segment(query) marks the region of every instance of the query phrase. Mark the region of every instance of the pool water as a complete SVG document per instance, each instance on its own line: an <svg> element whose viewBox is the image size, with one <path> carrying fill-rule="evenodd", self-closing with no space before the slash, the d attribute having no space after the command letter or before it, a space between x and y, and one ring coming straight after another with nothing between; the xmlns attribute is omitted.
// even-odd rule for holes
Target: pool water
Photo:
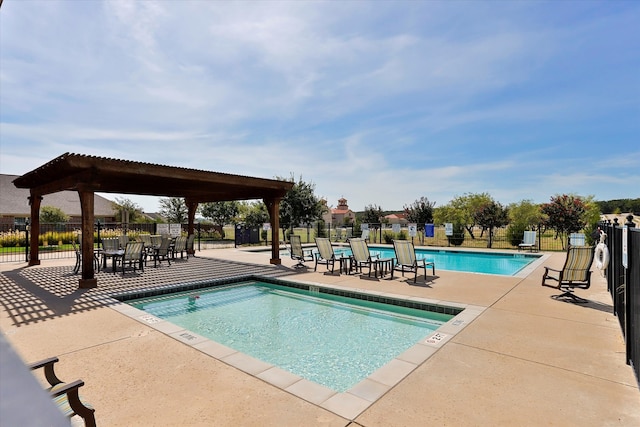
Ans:
<svg viewBox="0 0 640 427"><path fill-rule="evenodd" d="M428 335L454 316L451 315L338 296L317 293L256 281L243 284L148 298L127 302L133 306L205 337L339 392L346 391Z"/></svg>
<svg viewBox="0 0 640 427"><path fill-rule="evenodd" d="M467 252L446 250L440 250L420 249L416 248L416 258L423 259L435 263L436 270L443 270L513 276L540 257L539 255L523 254ZM370 255L377 255L381 258L395 258L395 253L393 248L383 248L370 246ZM334 251L337 257L351 255L351 250L346 248L339 248L335 247Z"/></svg>

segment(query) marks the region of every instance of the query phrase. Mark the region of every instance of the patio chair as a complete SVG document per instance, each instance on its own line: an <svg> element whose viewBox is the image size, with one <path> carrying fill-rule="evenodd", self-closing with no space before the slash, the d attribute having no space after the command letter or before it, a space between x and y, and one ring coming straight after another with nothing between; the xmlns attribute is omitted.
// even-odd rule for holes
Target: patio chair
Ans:
<svg viewBox="0 0 640 427"><path fill-rule="evenodd" d="M124 249L128 243L130 239L129 239L128 235L120 235L119 237L118 235L119 247L120 249Z"/></svg>
<svg viewBox="0 0 640 427"><path fill-rule="evenodd" d="M190 234L187 238L186 249L187 259L188 259L190 255L195 257L194 244L195 236L194 234Z"/></svg>
<svg viewBox="0 0 640 427"><path fill-rule="evenodd" d="M589 301L574 294L574 288L587 289L590 287L590 283L591 273L590 269L594 258L594 250L593 246L570 246L567 252L567 256L563 267L560 271L546 266L542 281L542 285L559 289L565 292L551 297L555 299L560 299L569 298L569 302L580 303L585 303ZM557 283L556 285L547 284L547 279Z"/></svg>
<svg viewBox="0 0 640 427"><path fill-rule="evenodd" d="M536 246L536 231L524 231L523 241L519 245L518 250L520 251L522 249L529 248L531 252Z"/></svg>
<svg viewBox="0 0 640 427"><path fill-rule="evenodd" d="M157 267L157 264L164 260L166 260L170 267L171 264L170 253L170 239L167 237L162 237L159 247L155 248L153 255L154 261L154 267Z"/></svg>
<svg viewBox="0 0 640 427"><path fill-rule="evenodd" d="M151 235L149 234L141 234L138 236L141 242L143 243L145 247L148 247L152 246L151 237Z"/></svg>
<svg viewBox="0 0 640 427"><path fill-rule="evenodd" d="M392 280L395 270L401 271L403 278L405 272L414 272L414 284L417 280L418 271L420 268L424 269L424 274L425 282L427 277L426 273L427 267L431 267L432 271L432 275L435 275L435 263L424 259L417 259L414 246L412 242L405 240L393 240L395 254L396 254L395 262L391 271L391 276Z"/></svg>
<svg viewBox="0 0 640 427"><path fill-rule="evenodd" d="M379 257L378 255L371 255L367 244L365 240L361 238L352 238L349 242L352 252L352 267L357 271L366 266L369 268L368 275L370 278L372 266L374 267L377 275L377 261Z"/></svg>
<svg viewBox="0 0 640 427"><path fill-rule="evenodd" d="M331 273L334 274L334 268L336 259L334 251L330 241L328 238L321 238L319 237L315 239L318 251L315 255L315 264L314 271L317 271L318 264L325 264L328 270L331 264Z"/></svg>
<svg viewBox="0 0 640 427"><path fill-rule="evenodd" d="M117 238L104 238L101 240L102 246L104 250L116 250L120 249L119 244L119 238L115 237Z"/></svg>
<svg viewBox="0 0 640 427"><path fill-rule="evenodd" d="M294 268L305 268L304 262L308 261L312 261L314 259L313 255L312 250L308 249L303 249L301 242L301 237L292 233L290 236L290 253L291 259L298 261L298 263L294 265Z"/></svg>
<svg viewBox="0 0 640 427"><path fill-rule="evenodd" d="M116 238L105 238L101 239L102 251L102 257L103 269L106 269L107 263L107 258L113 257L113 254L120 249L119 244L119 240L116 236Z"/></svg>
<svg viewBox="0 0 640 427"><path fill-rule="evenodd" d="M82 264L82 252L75 240L72 240L72 244L76 257L76 262L73 271L74 274L78 274ZM98 254L94 252L94 269L98 272L100 269L100 264Z"/></svg>
<svg viewBox="0 0 640 427"><path fill-rule="evenodd" d="M151 242L152 246L159 247L162 241L162 236L160 235L150 235Z"/></svg>
<svg viewBox="0 0 640 427"><path fill-rule="evenodd" d="M176 254L179 253L180 254L180 258L183 259L184 257L184 252L186 251L187 243L187 237L185 236L178 236L175 241L172 251L172 258L174 259L176 258Z"/></svg>
<svg viewBox="0 0 640 427"><path fill-rule="evenodd" d="M144 244L141 242L128 242L125 248L124 254L121 259L122 265L122 272L124 276L126 265L128 263L130 268L132 266L135 273L136 269L136 264L142 272L144 269Z"/></svg>
<svg viewBox="0 0 640 427"><path fill-rule="evenodd" d="M79 393L79 388L85 384L82 380L77 380L70 383L65 383L56 376L54 368L54 364L60 360L56 357L52 357L27 365L32 370L43 369L45 377L49 385L47 389L56 404L66 417L70 418L76 415L82 418L86 427L96 427L95 414L95 409L87 403L81 400Z"/></svg>

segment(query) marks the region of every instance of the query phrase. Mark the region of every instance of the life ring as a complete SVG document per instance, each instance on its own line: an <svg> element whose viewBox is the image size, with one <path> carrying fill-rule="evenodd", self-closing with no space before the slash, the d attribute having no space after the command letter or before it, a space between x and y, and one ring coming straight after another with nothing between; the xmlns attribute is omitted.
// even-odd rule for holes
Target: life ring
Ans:
<svg viewBox="0 0 640 427"><path fill-rule="evenodd" d="M600 270L605 270L608 265L610 260L610 256L608 248L604 243L599 243L595 249L596 267Z"/></svg>

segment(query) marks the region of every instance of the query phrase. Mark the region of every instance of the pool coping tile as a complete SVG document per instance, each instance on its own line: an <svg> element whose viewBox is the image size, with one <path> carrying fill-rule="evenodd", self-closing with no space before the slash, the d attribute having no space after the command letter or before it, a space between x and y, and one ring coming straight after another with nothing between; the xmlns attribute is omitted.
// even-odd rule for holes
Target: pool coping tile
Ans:
<svg viewBox="0 0 640 427"><path fill-rule="evenodd" d="M245 372L255 376L273 367L273 365L238 351L220 359L224 362Z"/></svg>
<svg viewBox="0 0 640 427"><path fill-rule="evenodd" d="M370 379L366 378L347 391L349 392L347 393L355 395L372 403L376 401L391 389L392 387Z"/></svg>
<svg viewBox="0 0 640 427"><path fill-rule="evenodd" d="M329 388L302 378L302 379L285 388L285 390L301 398L317 405L321 405L325 401L331 397L339 393Z"/></svg>
<svg viewBox="0 0 640 427"><path fill-rule="evenodd" d="M371 374L368 378L372 380L391 387L396 385L410 373L417 368L418 365L402 360L395 358Z"/></svg>
<svg viewBox="0 0 640 427"><path fill-rule="evenodd" d="M339 393L325 400L320 406L330 411L348 419L354 419L371 405L372 402L350 393Z"/></svg>
<svg viewBox="0 0 640 427"><path fill-rule="evenodd" d="M288 371L286 371L276 366L274 366L256 375L259 378L279 388L284 389L303 379L303 378L299 376Z"/></svg>

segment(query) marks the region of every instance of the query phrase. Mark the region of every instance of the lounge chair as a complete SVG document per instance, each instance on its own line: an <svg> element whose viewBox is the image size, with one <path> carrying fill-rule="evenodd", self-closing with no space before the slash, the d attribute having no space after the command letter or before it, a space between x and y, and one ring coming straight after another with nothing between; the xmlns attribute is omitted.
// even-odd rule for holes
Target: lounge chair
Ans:
<svg viewBox="0 0 640 427"><path fill-rule="evenodd" d="M352 238L349 242L352 252L352 269L359 270L363 267L369 267L368 275L370 278L372 266L373 267L377 277L377 262L380 256L370 254L369 248L365 240L361 238Z"/></svg>
<svg viewBox="0 0 640 427"><path fill-rule="evenodd" d="M82 380L77 380L70 383L65 383L56 376L54 369L54 364L60 360L56 357L52 357L28 365L31 370L44 369L44 374L49 386L47 389L54 401L65 416L70 418L76 415L84 419L84 423L86 427L96 427L95 414L95 409L85 402L82 401L79 395L79 388L85 384Z"/></svg>
<svg viewBox="0 0 640 427"><path fill-rule="evenodd" d="M425 259L417 259L414 246L412 242L405 240L393 240L395 254L396 254L395 262L391 272L391 277L393 280L393 275L395 270L401 271L403 278L405 272L414 272L414 284L417 280L418 271L420 268L424 269L424 274L425 282L427 277L426 274L427 267L431 267L432 271L432 275L435 275L435 263L426 261Z"/></svg>
<svg viewBox="0 0 640 427"><path fill-rule="evenodd" d="M585 234L581 233L571 233L569 237L569 245L572 246L585 246L586 244L586 238Z"/></svg>
<svg viewBox="0 0 640 427"><path fill-rule="evenodd" d="M313 255L312 250L308 249L303 249L300 236L291 233L290 238L290 253L291 259L298 261L294 266L294 268L305 268L304 262L308 261L312 261L314 259Z"/></svg>
<svg viewBox="0 0 640 427"><path fill-rule="evenodd" d="M137 265L142 272L144 269L144 244L141 242L128 242L125 248L124 253L121 260L122 264L122 272L124 276L126 265L128 263L130 268L132 266L135 273Z"/></svg>
<svg viewBox="0 0 640 427"><path fill-rule="evenodd" d="M565 292L561 294L552 296L552 298L557 299L570 298L569 302L582 303L589 301L574 294L574 288L586 289L590 287L590 283L591 273L590 269L594 258L594 248L591 246L570 246L568 250L564 266L561 270L545 267L545 271L542 280L542 285L559 289ZM547 284L547 279L557 283L553 285Z"/></svg>
<svg viewBox="0 0 640 427"><path fill-rule="evenodd" d="M315 264L314 271L317 271L318 264L325 264L328 270L331 264L331 272L333 275L336 258L333 248L329 239L327 238L319 238L319 237L315 239L318 251L315 255Z"/></svg>
<svg viewBox="0 0 640 427"><path fill-rule="evenodd" d="M523 241L519 245L518 250L529 248L531 252L532 250L536 248L536 231L524 231Z"/></svg>

